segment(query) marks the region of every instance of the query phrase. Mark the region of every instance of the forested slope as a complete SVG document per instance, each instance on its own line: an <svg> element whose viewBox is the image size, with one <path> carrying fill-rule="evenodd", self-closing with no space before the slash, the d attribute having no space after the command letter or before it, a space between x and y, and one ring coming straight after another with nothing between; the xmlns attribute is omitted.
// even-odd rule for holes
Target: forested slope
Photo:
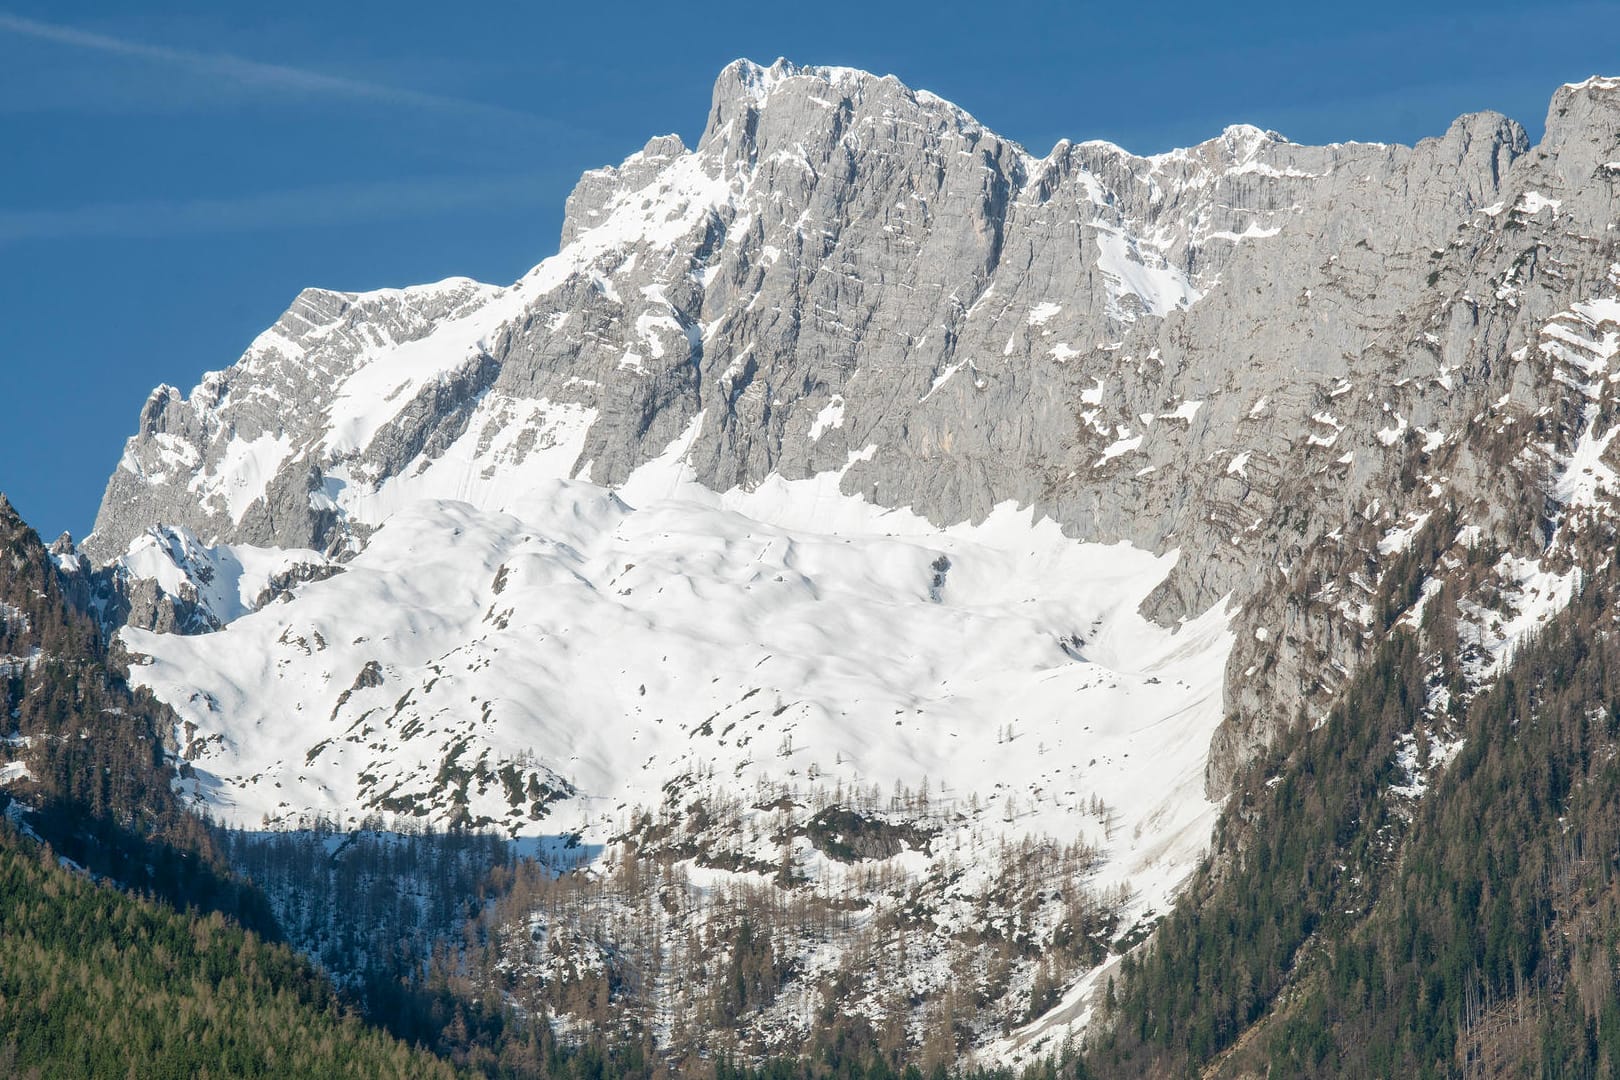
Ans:
<svg viewBox="0 0 1620 1080"><path fill-rule="evenodd" d="M1225 816L1213 856L1141 958L1128 960L1111 1000L1108 1029L1095 1035L1088 1062L1100 1075L1600 1077L1620 1069L1620 889L1620 622L1614 602L1620 574L1609 554L1592 550L1575 601L1518 649L1497 679L1449 717L1436 716L1436 693L1457 661L1457 638L1441 607L1422 626L1396 629L1321 725L1302 725L1252 768ZM1429 741L1433 729L1450 732L1451 742Z"/></svg>

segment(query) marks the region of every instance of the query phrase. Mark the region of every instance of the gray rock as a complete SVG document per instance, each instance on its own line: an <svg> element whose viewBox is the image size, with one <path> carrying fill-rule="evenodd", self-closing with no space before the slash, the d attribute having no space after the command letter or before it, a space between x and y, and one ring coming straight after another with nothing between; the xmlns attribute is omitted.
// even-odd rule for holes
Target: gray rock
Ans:
<svg viewBox="0 0 1620 1080"><path fill-rule="evenodd" d="M1236 763L1340 684L1375 632L1348 613L1305 602L1303 576L1355 564L1378 579L1377 535L1435 500L1433 476L1486 527L1518 538L1501 507L1546 497L1546 479L1505 477L1487 452L1476 417L1505 394L1526 415L1568 415L1564 445L1584 427L1583 399L1529 352L1550 318L1612 287L1620 82L1600 80L1558 90L1538 148L1511 119L1475 113L1413 147L1352 143L1308 148L1252 127L1234 127L1196 147L1143 158L1103 142L1061 143L1039 159L942 99L863 72L735 62L720 73L704 135L693 150L664 135L619 166L587 172L568 200L560 253L506 290L464 281L358 295L309 290L236 363L185 395L161 386L145 404L85 549L104 562L159 522L225 541L352 552L372 527L354 500L421 471L474 432L486 477L521 461L551 436L532 417L559 405L595 410L572 471L615 485L702 419L685 453L699 481L718 490L846 468L844 490L945 523L978 520L1007 499L1036 509L1079 538L1181 552L1177 567L1146 609L1167 624L1225 600L1242 610L1227 690L1231 721L1215 741L1209 786L1219 793ZM357 446L339 439L335 410L361 377L414 343L442 353L438 374L372 406L380 419ZM247 446L266 447L264 475L243 473ZM165 615L131 599L142 625L163 625Z"/></svg>

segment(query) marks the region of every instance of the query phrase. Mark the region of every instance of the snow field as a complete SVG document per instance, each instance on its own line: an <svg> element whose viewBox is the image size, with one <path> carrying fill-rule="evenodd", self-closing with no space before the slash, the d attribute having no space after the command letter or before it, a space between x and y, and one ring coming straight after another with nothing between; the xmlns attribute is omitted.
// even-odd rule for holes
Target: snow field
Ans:
<svg viewBox="0 0 1620 1080"><path fill-rule="evenodd" d="M838 473L716 495L691 482L678 441L616 492L581 482L537 479L489 494L489 506L422 497L395 512L341 575L300 586L293 601L239 617L221 632L193 638L124 631L129 647L151 658L134 673L214 741L194 764L190 790L217 814L247 826L319 812L357 820L389 798L444 824L457 809L523 836L575 831L603 843L631 809L663 802L665 784L708 771L743 792L761 784L921 789L982 809L965 827L1003 834L1083 839L1105 849L1098 885L1134 888L1141 908L1160 908L1201 851L1216 808L1202 797L1204 754L1220 715L1221 679L1231 634L1219 609L1171 632L1142 620L1135 608L1175 561L1120 546L1082 545L1007 504L979 525L940 530L905 510L885 510L838 491ZM530 815L527 780L578 794ZM490 776L508 764L523 772L524 798ZM1107 826L1084 808L1095 797L1109 807ZM478 774L455 796L457 771Z"/></svg>

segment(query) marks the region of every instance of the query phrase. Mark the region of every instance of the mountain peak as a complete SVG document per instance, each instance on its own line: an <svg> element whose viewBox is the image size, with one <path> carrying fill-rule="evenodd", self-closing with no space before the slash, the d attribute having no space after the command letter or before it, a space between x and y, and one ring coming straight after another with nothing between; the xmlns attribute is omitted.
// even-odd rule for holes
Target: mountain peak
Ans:
<svg viewBox="0 0 1620 1080"><path fill-rule="evenodd" d="M776 88L789 79L802 78L817 79L839 89L854 89L864 82L881 78L873 73L851 67L819 65L798 65L780 56L767 67L745 58L739 58L723 68L716 81L716 91L735 88L744 92L756 102L762 104ZM898 81L893 75L880 77Z"/></svg>
<svg viewBox="0 0 1620 1080"><path fill-rule="evenodd" d="M1598 175L1612 176L1611 162L1620 155L1615 152L1615 134L1620 129L1620 77L1593 76L1578 83L1565 84L1556 90L1549 104L1543 139L1539 147L1556 165L1556 171L1567 184L1581 184Z"/></svg>
<svg viewBox="0 0 1620 1080"><path fill-rule="evenodd" d="M737 59L722 69L714 85L710 114L700 146L704 146L727 130L727 125L743 119L743 131L752 126L742 118L759 113L780 100L792 100L820 111L860 102L879 85L895 96L927 111L943 110L959 122L976 123L962 108L930 92L911 88L893 74L878 75L855 67L799 65L780 57L767 67L746 59Z"/></svg>
<svg viewBox="0 0 1620 1080"><path fill-rule="evenodd" d="M1564 83L1560 91L1591 91L1591 92L1620 90L1620 77L1596 75L1595 74L1580 82Z"/></svg>
<svg viewBox="0 0 1620 1080"><path fill-rule="evenodd" d="M1252 159L1265 144L1272 143L1286 143L1288 140L1275 131L1260 128L1247 122L1226 126L1218 139L1230 149L1236 159L1241 163Z"/></svg>

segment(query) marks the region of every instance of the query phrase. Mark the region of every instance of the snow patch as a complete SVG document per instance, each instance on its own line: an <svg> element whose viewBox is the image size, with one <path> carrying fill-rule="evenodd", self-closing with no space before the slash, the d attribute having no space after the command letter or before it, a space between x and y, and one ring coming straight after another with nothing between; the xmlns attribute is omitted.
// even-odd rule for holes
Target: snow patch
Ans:
<svg viewBox="0 0 1620 1080"><path fill-rule="evenodd" d="M808 435L812 441L817 441L828 431L843 426L845 402L841 395L834 395L818 413L811 424Z"/></svg>
<svg viewBox="0 0 1620 1080"><path fill-rule="evenodd" d="M1048 322L1062 310L1062 305L1050 302L1043 302L1038 304L1029 312L1027 324L1032 327L1040 327Z"/></svg>
<svg viewBox="0 0 1620 1080"><path fill-rule="evenodd" d="M1172 311L1186 309L1203 297L1203 293L1195 287L1185 273L1154 252L1144 252L1137 240L1118 228L1099 222L1094 222L1098 251L1097 268L1107 277L1111 299L1110 313L1121 320L1131 321L1135 316L1117 302L1126 296L1136 296L1151 316L1162 317Z"/></svg>
<svg viewBox="0 0 1620 1080"><path fill-rule="evenodd" d="M195 638L124 629L125 644L150 660L132 671L203 738L184 791L226 820L254 826L316 811L357 818L384 798L418 800L442 821L453 803L434 783L449 762L519 763L574 792L538 818L509 803L500 783L466 787L467 812L525 836L577 829L588 843L604 842L621 827L619 807L660 804L667 784L706 769L742 790L814 767L827 784L932 784L1018 810L961 825L1022 835L1092 836L1106 851L1097 887L1127 889L1133 911L1163 910L1207 842L1217 808L1203 797L1204 762L1220 708L1231 621L1223 603L1172 631L1147 622L1136 609L1177 561L1120 545L1079 544L1029 510L1003 503L980 524L940 529L919 516L843 492L844 470L717 493L699 486L685 457L703 416L616 491L564 478L530 482L496 508L426 497L395 509L341 575L301 586L290 601L240 616L220 632ZM1116 815L1108 838L1065 791L1096 794ZM365 638L353 637L352 611L371 612Z"/></svg>
<svg viewBox="0 0 1620 1080"><path fill-rule="evenodd" d="M1093 464L1094 468L1104 466L1108 461L1139 449L1144 439L1145 435L1137 435L1133 437L1122 437L1103 449L1101 456Z"/></svg>

